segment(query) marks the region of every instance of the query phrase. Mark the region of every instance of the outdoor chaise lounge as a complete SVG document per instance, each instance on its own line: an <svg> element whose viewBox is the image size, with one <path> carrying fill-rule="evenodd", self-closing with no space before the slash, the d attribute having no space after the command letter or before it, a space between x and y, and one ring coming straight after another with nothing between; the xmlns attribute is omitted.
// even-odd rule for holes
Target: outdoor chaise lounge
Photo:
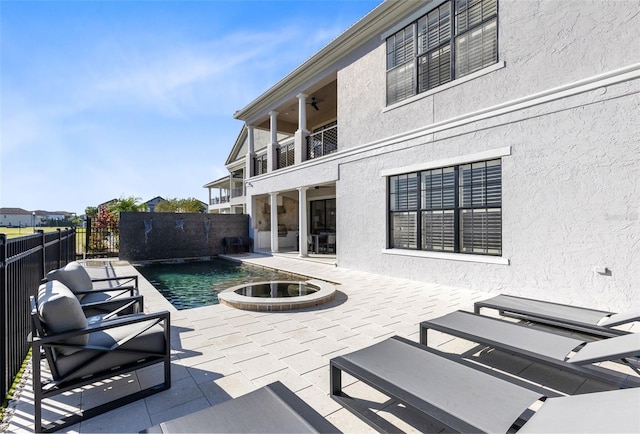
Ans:
<svg viewBox="0 0 640 434"><path fill-rule="evenodd" d="M34 415L35 431L54 431L166 389L171 386L170 352L170 312L161 312L153 314L135 314L89 323L76 296L60 281L50 281L40 287L37 299L32 296L30 300L33 330L29 338L32 344L32 370L34 397ZM46 427L42 427L42 401L53 396L142 368L158 363L163 363L163 382L124 396L117 392L118 398L89 409L83 408L82 412L63 416ZM41 362L43 355L48 364L50 375L41 375Z"/></svg>
<svg viewBox="0 0 640 434"><path fill-rule="evenodd" d="M342 391L341 374L345 372L416 411L447 431L504 433L509 432L572 432L577 433L640 432L640 421L637 410L640 399L640 389L635 388L564 397L553 397L553 392L536 388L496 372L486 373L479 367L458 358L454 359L429 348L396 336L371 346L331 360L331 397L379 431L398 431L396 427Z"/></svg>
<svg viewBox="0 0 640 434"><path fill-rule="evenodd" d="M640 386L640 377L627 375L592 365L594 363L606 361L626 361L640 356L640 334L633 333L590 342L576 338L552 333L524 325L462 311L456 311L441 317L422 322L420 326L420 340L423 345L427 345L427 331L431 329L484 345L537 362L546 364L584 376L615 384L622 388Z"/></svg>
<svg viewBox="0 0 640 434"><path fill-rule="evenodd" d="M501 315L521 318L537 322L549 324L567 329L581 331L604 337L622 335L630 332L612 328L621 325L640 320L640 310L631 311L623 313L617 313L539 300L507 295L500 295L474 303L474 313L481 313L481 308L497 309Z"/></svg>
<svg viewBox="0 0 640 434"><path fill-rule="evenodd" d="M336 433L340 431L279 381L275 382L247 394L185 416L164 422L141 432L146 433L208 433L212 432L229 433Z"/></svg>
<svg viewBox="0 0 640 434"><path fill-rule="evenodd" d="M138 275L97 278L91 278L86 269L78 261L74 261L61 268L49 272L46 276L45 281L57 280L61 282L75 294L88 315L97 315L113 309L137 297L134 308L126 313L137 313L143 311L143 300L138 291ZM128 284L133 281L133 285Z"/></svg>

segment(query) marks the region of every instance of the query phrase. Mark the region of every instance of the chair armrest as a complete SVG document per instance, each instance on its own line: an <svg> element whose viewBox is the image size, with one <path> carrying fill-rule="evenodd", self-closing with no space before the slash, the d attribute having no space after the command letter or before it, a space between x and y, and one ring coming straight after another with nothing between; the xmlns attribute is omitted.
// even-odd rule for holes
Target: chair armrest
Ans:
<svg viewBox="0 0 640 434"><path fill-rule="evenodd" d="M142 313L143 307L143 295L136 295L127 297L115 298L105 301L100 301L82 304L81 306L83 311L95 308L106 310L110 310L107 316L117 315L121 311L130 307L136 304L138 305L138 309L135 313ZM112 311L109 306L114 306Z"/></svg>
<svg viewBox="0 0 640 434"><path fill-rule="evenodd" d="M117 276L113 277L97 278L92 278L91 281L94 282L105 282L117 280L123 280L127 281L126 283L130 281L132 280L134 281L134 285L137 289L138 285L138 276L136 275L132 275L128 276Z"/></svg>
<svg viewBox="0 0 640 434"><path fill-rule="evenodd" d="M151 314L132 314L114 318L91 324L84 328L48 336L42 337L35 336L31 341L39 346L48 345L56 346L56 344L77 348L91 348L87 346L75 345L71 345L67 343L59 343L59 341L83 335L89 333L93 333L109 329L143 322L153 320L164 321L169 327L170 315L170 311L163 311Z"/></svg>
<svg viewBox="0 0 640 434"><path fill-rule="evenodd" d="M118 287L96 288L89 290L74 291L74 294L79 295L84 295L97 292L102 292L107 293L115 291L121 291L122 294L129 290L129 296L135 296L139 295L138 292L138 288L135 286L122 286Z"/></svg>

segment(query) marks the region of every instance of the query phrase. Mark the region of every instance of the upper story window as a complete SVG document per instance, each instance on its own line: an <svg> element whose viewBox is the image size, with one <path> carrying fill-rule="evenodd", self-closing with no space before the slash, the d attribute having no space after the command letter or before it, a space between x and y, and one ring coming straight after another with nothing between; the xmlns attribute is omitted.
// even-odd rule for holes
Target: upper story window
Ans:
<svg viewBox="0 0 640 434"><path fill-rule="evenodd" d="M448 0L388 38L386 42L387 76L387 104L392 104L474 72L497 62L497 36L498 0Z"/></svg>
<svg viewBox="0 0 640 434"><path fill-rule="evenodd" d="M501 159L495 159L398 175L389 177L389 239L391 248L491 255L502 255L502 229L501 210L502 198Z"/></svg>

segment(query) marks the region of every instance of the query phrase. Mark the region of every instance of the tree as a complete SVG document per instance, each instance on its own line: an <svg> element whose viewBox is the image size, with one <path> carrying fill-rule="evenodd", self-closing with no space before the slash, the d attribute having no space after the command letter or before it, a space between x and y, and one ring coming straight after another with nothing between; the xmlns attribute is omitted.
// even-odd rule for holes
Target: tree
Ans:
<svg viewBox="0 0 640 434"><path fill-rule="evenodd" d="M112 203L108 207L109 211L117 215L121 212L142 212L146 210L145 205L140 203L141 199L133 196L130 196L126 198L122 197Z"/></svg>
<svg viewBox="0 0 640 434"><path fill-rule="evenodd" d="M187 213L204 213L206 210L206 206L202 202L197 199L193 198L181 199L174 198L170 198L162 201L157 204L155 208L155 212L164 212Z"/></svg>
<svg viewBox="0 0 640 434"><path fill-rule="evenodd" d="M98 213L98 208L96 207L90 206L85 208L85 215L88 217L96 217Z"/></svg>

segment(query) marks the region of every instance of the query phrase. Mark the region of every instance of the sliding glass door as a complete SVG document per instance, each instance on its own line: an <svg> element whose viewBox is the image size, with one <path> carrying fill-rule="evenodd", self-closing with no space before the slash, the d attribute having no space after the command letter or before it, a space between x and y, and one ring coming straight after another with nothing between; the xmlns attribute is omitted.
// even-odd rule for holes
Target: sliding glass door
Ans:
<svg viewBox="0 0 640 434"><path fill-rule="evenodd" d="M336 199L327 199L325 200L318 200L310 202L310 220L309 224L311 234L330 233L336 233Z"/></svg>

